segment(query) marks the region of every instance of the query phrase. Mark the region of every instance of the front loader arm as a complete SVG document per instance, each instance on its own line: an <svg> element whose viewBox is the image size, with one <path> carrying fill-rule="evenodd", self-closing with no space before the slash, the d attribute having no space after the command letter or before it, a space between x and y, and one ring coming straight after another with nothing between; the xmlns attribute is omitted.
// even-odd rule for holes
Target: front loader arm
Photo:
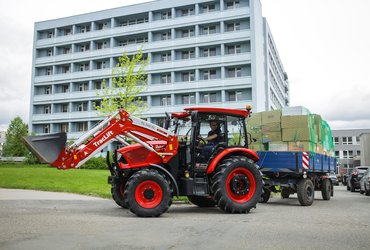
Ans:
<svg viewBox="0 0 370 250"><path fill-rule="evenodd" d="M112 116L104 120L77 140L70 146L62 149L55 161L47 163L60 169L78 168L95 154L100 152L104 148L115 140L120 142L126 146L129 145L125 140L125 138L130 138L143 146L148 150L154 152L164 163L168 162L171 158L177 154L178 143L177 138L173 133L156 125L130 115L131 114L123 110L120 110ZM159 140L166 142L166 146L159 152L154 149L148 141ZM25 138L26 144L37 155L41 156L47 154L47 152L39 152L33 144L32 140Z"/></svg>

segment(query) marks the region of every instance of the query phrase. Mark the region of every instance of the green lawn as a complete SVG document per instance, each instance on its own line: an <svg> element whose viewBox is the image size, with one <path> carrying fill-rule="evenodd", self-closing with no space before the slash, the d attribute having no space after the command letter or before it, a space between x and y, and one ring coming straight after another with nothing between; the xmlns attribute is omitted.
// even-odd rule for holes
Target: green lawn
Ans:
<svg viewBox="0 0 370 250"><path fill-rule="evenodd" d="M5 164L0 162L0 188L29 189L47 191L64 192L95 196L106 198L111 198L110 187L111 187L107 182L107 178L110 174L109 170L74 169L66 170L59 170L53 167L46 165ZM178 198L174 196L174 200L188 201L186 196L181 196Z"/></svg>
<svg viewBox="0 0 370 250"><path fill-rule="evenodd" d="M65 192L82 194L107 198L111 198L110 190L110 186L107 182L107 176L110 175L109 170L93 170L81 169L61 170L43 165L6 164L0 164L0 188L28 189L48 191Z"/></svg>

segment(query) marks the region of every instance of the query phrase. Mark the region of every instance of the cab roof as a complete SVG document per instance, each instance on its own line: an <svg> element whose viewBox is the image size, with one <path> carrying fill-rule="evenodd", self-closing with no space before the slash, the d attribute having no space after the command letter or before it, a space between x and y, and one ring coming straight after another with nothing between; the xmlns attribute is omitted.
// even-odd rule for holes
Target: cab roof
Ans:
<svg viewBox="0 0 370 250"><path fill-rule="evenodd" d="M243 117L247 118L249 116L249 112L248 110L236 109L224 108L206 107L188 107L190 108L185 108L184 110L190 113L194 111L196 111L202 113L210 113L221 114L237 116Z"/></svg>

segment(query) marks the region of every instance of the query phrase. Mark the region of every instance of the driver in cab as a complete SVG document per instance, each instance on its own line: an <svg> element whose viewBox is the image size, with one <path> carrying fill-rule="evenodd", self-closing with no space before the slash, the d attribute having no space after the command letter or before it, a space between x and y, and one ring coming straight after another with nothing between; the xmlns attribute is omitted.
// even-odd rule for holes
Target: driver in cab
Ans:
<svg viewBox="0 0 370 250"><path fill-rule="evenodd" d="M207 137L203 138L200 135L199 138L200 139L206 142L202 150L202 155L206 158L210 157L210 155L215 145L217 145L221 140L221 130L218 122L213 120L209 124L211 129L208 133Z"/></svg>

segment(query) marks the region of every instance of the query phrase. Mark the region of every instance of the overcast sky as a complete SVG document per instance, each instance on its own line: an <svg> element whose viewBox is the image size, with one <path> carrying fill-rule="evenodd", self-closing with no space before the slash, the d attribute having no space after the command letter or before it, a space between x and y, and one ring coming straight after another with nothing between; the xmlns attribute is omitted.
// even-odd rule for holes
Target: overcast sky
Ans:
<svg viewBox="0 0 370 250"><path fill-rule="evenodd" d="M289 77L291 106L305 106L313 112L320 114L327 120L333 129L370 128L370 1L363 0L261 0L263 13L267 19L282 62ZM144 2L149 0L65 0L61 1L39 0L0 0L0 7L0 121L0 130L4 130L11 120L18 115L28 124L29 118L33 36L33 29L36 22Z"/></svg>

